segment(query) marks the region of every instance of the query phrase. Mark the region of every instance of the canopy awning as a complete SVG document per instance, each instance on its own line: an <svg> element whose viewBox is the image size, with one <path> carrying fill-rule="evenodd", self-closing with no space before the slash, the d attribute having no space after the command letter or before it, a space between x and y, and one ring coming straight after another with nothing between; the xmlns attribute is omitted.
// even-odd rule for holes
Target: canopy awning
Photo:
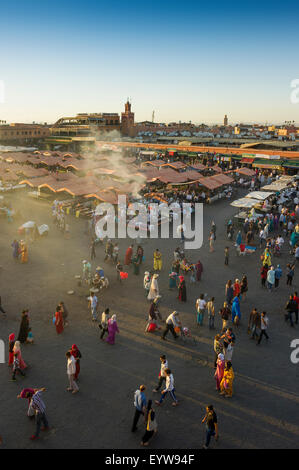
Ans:
<svg viewBox="0 0 299 470"><path fill-rule="evenodd" d="M282 163L276 160L259 159L257 158L252 165L253 167L269 169L281 169L281 167Z"/></svg>
<svg viewBox="0 0 299 470"><path fill-rule="evenodd" d="M257 200L251 199L242 198L232 202L230 205L234 207L243 208L251 208L255 206L258 203Z"/></svg>
<svg viewBox="0 0 299 470"><path fill-rule="evenodd" d="M253 199L257 200L262 201L266 199L275 193L273 192L258 191L254 191L249 193L244 197L246 198Z"/></svg>

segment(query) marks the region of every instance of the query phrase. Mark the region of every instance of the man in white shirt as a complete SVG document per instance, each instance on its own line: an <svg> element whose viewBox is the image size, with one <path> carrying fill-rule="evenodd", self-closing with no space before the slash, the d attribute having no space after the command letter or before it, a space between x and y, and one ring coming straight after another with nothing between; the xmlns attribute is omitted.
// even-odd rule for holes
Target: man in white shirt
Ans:
<svg viewBox="0 0 299 470"><path fill-rule="evenodd" d="M158 406L161 405L168 392L169 392L173 400L172 406L177 406L179 403L177 399L175 394L174 379L170 369L166 369L165 371L166 375L166 384L165 388L161 393L161 397L159 401L155 401L155 402Z"/></svg>
<svg viewBox="0 0 299 470"><path fill-rule="evenodd" d="M73 395L79 391L79 388L75 380L74 381L74 376L76 372L76 364L74 356L72 355L70 351L69 350L66 354L67 360L67 373L69 381L69 386L67 389L68 391L72 391Z"/></svg>
<svg viewBox="0 0 299 470"><path fill-rule="evenodd" d="M169 331L170 330L174 338L177 339L178 337L174 329L176 327L180 327L181 325L181 323L179 319L179 313L176 311L173 312L167 317L166 322L166 328L161 338L164 340L165 340L167 335Z"/></svg>
<svg viewBox="0 0 299 470"><path fill-rule="evenodd" d="M90 297L89 300L91 311L92 317L92 321L96 321L97 317L97 308L98 300L94 292L92 292Z"/></svg>
<svg viewBox="0 0 299 470"><path fill-rule="evenodd" d="M277 245L278 244L280 248L281 249L284 243L284 238L283 240L282 236L278 236L277 240L276 241Z"/></svg>
<svg viewBox="0 0 299 470"><path fill-rule="evenodd" d="M158 392L160 389L162 385L163 381L167 380L166 379L166 369L168 369L168 362L165 355L161 355L160 358L161 363L160 370L158 386L154 389L153 388L153 392Z"/></svg>
<svg viewBox="0 0 299 470"><path fill-rule="evenodd" d="M201 294L199 298L196 302L197 316L197 325L200 326L198 325L202 326L203 324L203 320L206 307L206 302L204 299L204 294Z"/></svg>

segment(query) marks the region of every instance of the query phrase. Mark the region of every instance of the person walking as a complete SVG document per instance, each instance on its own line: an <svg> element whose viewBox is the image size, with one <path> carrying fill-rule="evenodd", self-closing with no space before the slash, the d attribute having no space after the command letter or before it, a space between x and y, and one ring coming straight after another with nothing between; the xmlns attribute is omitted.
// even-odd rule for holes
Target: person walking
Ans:
<svg viewBox="0 0 299 470"><path fill-rule="evenodd" d="M184 276L179 276L179 280L178 291L179 291L178 298L180 301L185 302L187 301L186 285Z"/></svg>
<svg viewBox="0 0 299 470"><path fill-rule="evenodd" d="M207 303L206 302L204 299L204 294L201 294L199 298L196 302L197 318L197 326L203 326L204 315Z"/></svg>
<svg viewBox="0 0 299 470"><path fill-rule="evenodd" d="M13 366L12 369L12 381L16 381L16 375L18 372L21 376L25 377L25 373L22 370L20 366L20 362L18 353L16 352L14 352Z"/></svg>
<svg viewBox="0 0 299 470"><path fill-rule="evenodd" d="M214 240L216 240L216 229L217 229L216 225L214 221L212 221L211 227L211 231L214 235Z"/></svg>
<svg viewBox="0 0 299 470"><path fill-rule="evenodd" d="M298 314L299 302L299 298L297 292L294 292L294 294L293 299L295 303L296 301L297 307L298 308L294 311L295 315L295 323L298 324Z"/></svg>
<svg viewBox="0 0 299 470"><path fill-rule="evenodd" d="M214 323L215 317L215 308L214 303L215 299L213 296L207 303L207 308L209 324L209 329L215 329Z"/></svg>
<svg viewBox="0 0 299 470"><path fill-rule="evenodd" d="M59 305L61 309L62 316L63 322L63 326L64 328L69 325L68 321L68 317L69 317L68 311L63 301L62 300L59 304Z"/></svg>
<svg viewBox="0 0 299 470"><path fill-rule="evenodd" d="M162 269L162 255L158 248L154 251L154 253L153 257L154 257L153 267L154 271L161 271Z"/></svg>
<svg viewBox="0 0 299 470"><path fill-rule="evenodd" d="M226 284L225 290L226 302L229 304L227 305L231 305L234 295L234 289L232 285L232 281L231 280L228 280L228 282Z"/></svg>
<svg viewBox="0 0 299 470"><path fill-rule="evenodd" d="M290 295L289 300L286 304L285 309L287 310L287 314L285 315L285 319L286 323L289 319L290 323L290 327L294 327L293 318L292 316L295 311L296 311L297 307L296 303L293 298L293 295Z"/></svg>
<svg viewBox="0 0 299 470"><path fill-rule="evenodd" d="M279 283L282 276L282 270L279 264L278 264L275 270L275 288L276 290L279 286Z"/></svg>
<svg viewBox="0 0 299 470"><path fill-rule="evenodd" d="M161 338L164 340L165 340L168 333L170 331L175 339L179 338L178 337L177 333L175 332L175 328L177 328L181 326L181 323L179 319L179 313L176 311L174 311L168 316L165 323L166 323L166 327Z"/></svg>
<svg viewBox="0 0 299 470"><path fill-rule="evenodd" d="M116 344L115 343L115 339L116 333L119 333L119 331L117 323L116 315L115 314L111 316L107 323L108 332L108 336L105 341L109 344L112 345Z"/></svg>
<svg viewBox="0 0 299 470"><path fill-rule="evenodd" d="M42 398L42 393L43 393L47 390L44 388L43 388L36 390L32 397L31 401L31 405L34 411L35 411L36 419L36 429L35 434L30 437L31 440L35 440L39 438L40 431L41 427L41 423L45 424L42 430L45 431L49 430L49 426L45 411L46 411L46 407Z"/></svg>
<svg viewBox="0 0 299 470"><path fill-rule="evenodd" d="M159 292L158 279L159 275L158 274L154 274L151 281L150 288L147 298L149 300L154 300L158 295L159 297Z"/></svg>
<svg viewBox="0 0 299 470"><path fill-rule="evenodd" d="M263 336L265 336L268 341L269 337L267 333L268 326L269 324L269 320L267 315L265 311L264 310L261 314L261 331L257 344L258 345L260 344Z"/></svg>
<svg viewBox="0 0 299 470"><path fill-rule="evenodd" d="M234 297L232 305L232 323L236 325L237 326L239 325L241 318L240 302L239 295L238 295Z"/></svg>
<svg viewBox="0 0 299 470"><path fill-rule="evenodd" d="M271 266L270 270L267 273L267 285L270 293L271 291L272 293L275 283L275 271L274 266Z"/></svg>
<svg viewBox="0 0 299 470"><path fill-rule="evenodd" d="M227 267L229 264L229 247L226 246L224 252L224 263Z"/></svg>
<svg viewBox="0 0 299 470"><path fill-rule="evenodd" d="M241 280L240 287L241 300L245 300L246 294L248 291L248 282L246 274L245 276L244 274Z"/></svg>
<svg viewBox="0 0 299 470"><path fill-rule="evenodd" d="M287 264L287 280L286 284L290 286L292 286L292 281L293 281L295 265Z"/></svg>
<svg viewBox="0 0 299 470"><path fill-rule="evenodd" d="M152 391L155 393L159 391L164 381L166 381L166 369L168 369L168 360L167 360L165 355L161 355L160 358L161 363L159 375L159 381L157 387Z"/></svg>
<svg viewBox="0 0 299 470"><path fill-rule="evenodd" d="M217 334L214 339L214 344L213 346L215 355L214 360L214 368L215 370L217 366L217 362L219 355L219 354L223 353L223 345L221 342L221 338L220 334Z"/></svg>
<svg viewBox="0 0 299 470"><path fill-rule="evenodd" d="M74 357L70 351L67 351L66 355L67 361L67 374L69 382L69 386L67 390L72 392L72 394L76 394L79 390L79 388L75 380L76 368L76 362Z"/></svg>
<svg viewBox="0 0 299 470"><path fill-rule="evenodd" d="M172 406L178 406L179 403L177 399L175 394L174 379L173 375L170 369L169 368L165 370L166 376L166 383L165 388L161 393L161 397L159 401L156 400L155 403L159 406L162 404L168 392L169 393L170 393L172 400L173 398Z"/></svg>
<svg viewBox="0 0 299 470"><path fill-rule="evenodd" d="M108 333L108 328L109 312L110 312L109 308L106 308L104 312L102 313L101 322L99 325L99 327L102 331L101 332L100 339L103 340L105 334Z"/></svg>
<svg viewBox="0 0 299 470"><path fill-rule="evenodd" d="M155 328L161 329L161 328L158 322L158 317L162 322L162 318L158 305L159 297L156 297L152 302L150 306L148 320L145 328L145 332L154 331L153 329L157 329Z"/></svg>
<svg viewBox="0 0 299 470"><path fill-rule="evenodd" d="M98 299L95 294L96 293L92 292L90 297L89 300L89 305L91 310L92 320L92 321L96 321L97 319L97 311Z"/></svg>
<svg viewBox="0 0 299 470"><path fill-rule="evenodd" d="M157 429L158 429L155 410L152 407L152 400L149 400L147 406L145 414L145 424L146 428L145 433L142 438L141 444L139 445L144 446L148 446L149 444L150 439L157 433Z"/></svg>
<svg viewBox="0 0 299 470"><path fill-rule="evenodd" d="M74 343L70 351L75 360L76 371L74 375L74 380L77 382L80 371L80 360L82 357L81 353L77 346Z"/></svg>
<svg viewBox="0 0 299 470"><path fill-rule="evenodd" d="M223 307L219 312L220 315L222 320L222 333L228 327L230 315L231 315L231 311L229 307L227 302L224 302Z"/></svg>
<svg viewBox="0 0 299 470"><path fill-rule="evenodd" d="M19 363L19 366L21 370L25 370L27 367L26 363L25 362L22 357L21 348L20 342L19 341L15 341L14 345L13 350L14 355L17 355Z"/></svg>
<svg viewBox="0 0 299 470"><path fill-rule="evenodd" d="M202 420L202 423L206 423L206 436L205 443L203 447L204 449L208 449L210 442L212 436L215 436L215 440L217 441L219 437L218 430L218 425L217 416L214 410L213 405L210 405L206 407L206 414Z"/></svg>
<svg viewBox="0 0 299 470"><path fill-rule="evenodd" d="M61 334L62 333L64 329L63 322L63 318L61 306L57 305L59 306L56 307L55 320L54 326L55 324L57 334Z"/></svg>
<svg viewBox="0 0 299 470"><path fill-rule="evenodd" d="M19 257L20 249L18 241L15 239L11 245L11 246L13 249L13 257L15 261L17 261Z"/></svg>
<svg viewBox="0 0 299 470"><path fill-rule="evenodd" d="M30 310L26 309L22 311L22 313L21 322L19 332L17 339L19 341L22 343L25 343L28 336L29 328L29 311Z"/></svg>
<svg viewBox="0 0 299 470"><path fill-rule="evenodd" d="M145 393L144 394L146 388L145 385L140 385L139 389L135 391L134 396L134 401L135 411L131 432L135 432L137 430L137 426L140 416L145 414L146 410L147 402L146 398Z"/></svg>
<svg viewBox="0 0 299 470"><path fill-rule="evenodd" d="M12 366L14 361L14 354L13 350L15 343L15 334L13 333L12 332L9 336L9 350L8 348L9 355L8 366Z"/></svg>
<svg viewBox="0 0 299 470"><path fill-rule="evenodd" d="M225 359L223 354L219 352L217 360L217 365L216 370L214 375L216 382L216 390L219 391L220 391L220 384L222 380L224 372L225 364Z"/></svg>
<svg viewBox="0 0 299 470"><path fill-rule="evenodd" d="M125 255L125 259L124 264L125 265L127 266L131 264L133 252L133 247L131 244L126 251Z"/></svg>
<svg viewBox="0 0 299 470"><path fill-rule="evenodd" d="M143 286L145 290L145 296L147 297L149 293L151 284L151 277L149 272L145 270L143 282Z"/></svg>
<svg viewBox="0 0 299 470"><path fill-rule="evenodd" d="M222 380L220 386L220 395L231 398L233 394L233 390L234 372L232 368L232 365L230 361L227 361Z"/></svg>
<svg viewBox="0 0 299 470"><path fill-rule="evenodd" d="M260 268L260 272L261 282L262 287L266 287L266 282L267 278L268 268L267 266L263 266Z"/></svg>
<svg viewBox="0 0 299 470"><path fill-rule="evenodd" d="M260 315L256 308L254 308L251 312L249 317L248 328L248 333L251 334L250 339L256 339L258 336L257 330L260 329L261 325L261 320Z"/></svg>

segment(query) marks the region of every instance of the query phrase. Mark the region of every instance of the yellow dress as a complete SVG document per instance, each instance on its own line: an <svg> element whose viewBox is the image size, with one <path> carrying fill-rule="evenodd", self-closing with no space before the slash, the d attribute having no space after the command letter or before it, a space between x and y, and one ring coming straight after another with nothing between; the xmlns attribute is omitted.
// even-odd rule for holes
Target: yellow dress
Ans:
<svg viewBox="0 0 299 470"><path fill-rule="evenodd" d="M156 251L154 253L154 266L153 266L155 271L161 271L162 267L162 254L160 252Z"/></svg>
<svg viewBox="0 0 299 470"><path fill-rule="evenodd" d="M21 262L23 263L27 263L28 261L28 249L26 245L21 245Z"/></svg>
<svg viewBox="0 0 299 470"><path fill-rule="evenodd" d="M230 370L224 370L224 374L222 380L220 384L220 389L221 393L224 393L228 395L228 396L232 396L233 390L234 373L232 368L228 369ZM226 386L223 385L226 384Z"/></svg>

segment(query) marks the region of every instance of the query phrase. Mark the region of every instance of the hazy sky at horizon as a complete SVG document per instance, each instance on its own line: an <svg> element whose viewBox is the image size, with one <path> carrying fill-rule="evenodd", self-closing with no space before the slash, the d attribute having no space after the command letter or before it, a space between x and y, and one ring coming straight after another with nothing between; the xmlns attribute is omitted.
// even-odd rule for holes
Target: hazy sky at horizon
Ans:
<svg viewBox="0 0 299 470"><path fill-rule="evenodd" d="M47 2L32 0L25 2L18 0L12 4L7 3L1 6L0 25L0 78L5 84L5 102L0 104L0 118L12 122L55 122L59 117L75 115L80 112L121 112L127 97L131 98L136 121L150 120L154 109L156 121L222 122L224 114L228 114L229 122L281 122L293 120L299 123L299 105L290 104L291 81L299 77L299 30L298 23L299 3L292 0L281 2L236 1L211 3L189 0L182 2L171 1L126 2L119 0L108 2L89 0L82 2L66 0Z"/></svg>

